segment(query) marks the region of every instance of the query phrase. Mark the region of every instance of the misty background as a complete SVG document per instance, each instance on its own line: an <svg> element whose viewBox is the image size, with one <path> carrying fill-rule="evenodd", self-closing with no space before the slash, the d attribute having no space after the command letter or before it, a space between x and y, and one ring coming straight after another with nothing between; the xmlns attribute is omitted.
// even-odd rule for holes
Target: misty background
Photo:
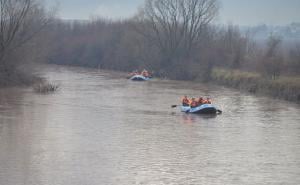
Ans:
<svg viewBox="0 0 300 185"><path fill-rule="evenodd" d="M58 1L42 0L2 0L0 4L3 9L7 9L1 17L2 25L1 33L3 41L0 54L0 85L7 85L18 82L24 83L24 79L31 79L26 76L31 73L32 65L42 62L63 65L81 66L109 70L121 71L126 73L135 70L147 69L153 72L155 77L180 80L215 82L245 89L254 93L261 91L290 100L300 101L299 87L300 61L300 2L295 0L281 1L277 0L251 1L242 0L238 1L228 0L129 0L125 1L109 0L71 0ZM30 83L36 80L25 80Z"/></svg>
<svg viewBox="0 0 300 185"><path fill-rule="evenodd" d="M215 24L226 24L239 25L242 31L248 31L250 28L256 39L263 39L267 37L272 33L281 37L286 41L291 41L294 39L300 39L300 1L296 0L250 0L252 1L244 0L220 0L220 8L218 16L214 21ZM135 15L138 9L142 8L144 1L142 0L89 0L64 0L58 1L46 0L47 6L56 6L58 9L58 17L62 19L71 20L88 20L97 17L101 17L114 20L126 19Z"/></svg>
<svg viewBox="0 0 300 185"><path fill-rule="evenodd" d="M229 23L244 26L255 26L261 24L265 24L275 26L281 26L295 22L300 22L300 1L296 0L250 0L252 1L244 0L220 0L221 6L217 23L225 24ZM48 5L58 4L59 10L59 17L66 19L88 19L92 16L102 16L115 19L122 18L128 18L136 13L138 8L142 6L144 2L143 0L100 0L64 0L58 1L46 0Z"/></svg>

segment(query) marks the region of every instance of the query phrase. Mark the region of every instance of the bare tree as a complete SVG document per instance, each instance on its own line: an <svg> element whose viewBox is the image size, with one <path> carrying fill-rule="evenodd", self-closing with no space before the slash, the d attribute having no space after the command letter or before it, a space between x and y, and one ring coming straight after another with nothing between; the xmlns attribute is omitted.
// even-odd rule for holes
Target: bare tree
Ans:
<svg viewBox="0 0 300 185"><path fill-rule="evenodd" d="M0 0L0 10L1 8L0 16L1 14L0 21L0 61L2 61L8 48L10 48L18 31L20 30L22 25L24 22L26 16L29 11L31 4L30 0L19 1L9 0Z"/></svg>
<svg viewBox="0 0 300 185"><path fill-rule="evenodd" d="M238 26L228 25L227 29L221 31L220 35L221 35L219 46L223 50L223 54L225 52L223 55L223 65L226 65L236 69L242 67L245 61L248 54L250 53L251 49L250 34L248 33L244 34L240 31Z"/></svg>
<svg viewBox="0 0 300 185"><path fill-rule="evenodd" d="M262 65L262 70L263 74L268 76L272 78L273 79L275 79L279 77L281 72L283 62L283 58L279 50L280 45L282 42L282 40L280 38L273 35L271 35L268 40L267 44L267 48L265 54L263 58Z"/></svg>
<svg viewBox="0 0 300 185"><path fill-rule="evenodd" d="M13 62L5 60L6 57L16 49L20 47L29 41L38 33L49 23L51 15L45 12L38 0L0 0L0 69L5 70L9 66L13 65Z"/></svg>
<svg viewBox="0 0 300 185"><path fill-rule="evenodd" d="M201 39L202 33L205 28L215 17L218 11L218 0L146 0L144 9L142 11L140 17L147 27L142 33L149 39L157 45L165 57L167 61L172 62L172 58L178 58L179 56L188 57L193 49Z"/></svg>
<svg viewBox="0 0 300 185"><path fill-rule="evenodd" d="M295 44L294 45L291 49L290 48L289 55L288 70L293 73L297 75L300 75L300 42L299 42Z"/></svg>

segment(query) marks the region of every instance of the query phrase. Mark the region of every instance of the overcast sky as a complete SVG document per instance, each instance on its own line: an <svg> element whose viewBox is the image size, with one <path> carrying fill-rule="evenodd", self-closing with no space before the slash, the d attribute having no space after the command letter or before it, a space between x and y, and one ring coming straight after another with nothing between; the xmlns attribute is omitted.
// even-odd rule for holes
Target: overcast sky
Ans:
<svg viewBox="0 0 300 185"><path fill-rule="evenodd" d="M300 22L300 0L220 0L221 4L221 7L218 19L216 21L219 23L229 23L243 25L256 25L265 23L272 25L281 25L288 24L292 22ZM88 19L92 16L103 16L109 18L124 18L133 15L139 7L143 5L144 0L56 0L59 5L59 17L67 19ZM55 0L46 0L51 4Z"/></svg>

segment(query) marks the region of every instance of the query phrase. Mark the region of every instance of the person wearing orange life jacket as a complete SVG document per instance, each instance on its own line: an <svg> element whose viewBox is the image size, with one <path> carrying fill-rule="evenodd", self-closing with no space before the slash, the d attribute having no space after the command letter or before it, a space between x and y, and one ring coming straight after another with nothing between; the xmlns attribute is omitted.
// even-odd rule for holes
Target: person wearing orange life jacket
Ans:
<svg viewBox="0 0 300 185"><path fill-rule="evenodd" d="M203 97L200 97L198 100L198 105L202 105L204 101Z"/></svg>
<svg viewBox="0 0 300 185"><path fill-rule="evenodd" d="M190 102L191 101L187 98L186 94L182 99L182 105L185 106L189 106Z"/></svg>
<svg viewBox="0 0 300 185"><path fill-rule="evenodd" d="M190 103L191 108L194 108L198 106L198 102L194 99L196 98L192 98L191 102Z"/></svg>
<svg viewBox="0 0 300 185"><path fill-rule="evenodd" d="M203 100L203 104L211 104L211 100L208 98L207 98Z"/></svg>
<svg viewBox="0 0 300 185"><path fill-rule="evenodd" d="M212 104L211 99L209 98L207 98L206 101L207 104Z"/></svg>
<svg viewBox="0 0 300 185"><path fill-rule="evenodd" d="M128 74L131 76L137 75L139 73L137 72L139 71L135 70L130 73Z"/></svg>
<svg viewBox="0 0 300 185"><path fill-rule="evenodd" d="M148 78L150 77L150 75L148 71L145 71L144 76Z"/></svg>
<svg viewBox="0 0 300 185"><path fill-rule="evenodd" d="M148 71L144 69L141 74L141 75L145 77L149 77L150 76Z"/></svg>

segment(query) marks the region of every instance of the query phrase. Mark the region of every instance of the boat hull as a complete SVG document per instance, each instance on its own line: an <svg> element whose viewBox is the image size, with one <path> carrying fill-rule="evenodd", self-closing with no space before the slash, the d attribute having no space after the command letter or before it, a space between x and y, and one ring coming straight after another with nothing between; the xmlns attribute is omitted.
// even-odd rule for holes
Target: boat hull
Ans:
<svg viewBox="0 0 300 185"><path fill-rule="evenodd" d="M135 75L131 77L130 80L135 81L146 81L150 79L150 78L145 77L141 75Z"/></svg>
<svg viewBox="0 0 300 185"><path fill-rule="evenodd" d="M197 107L193 108L192 108L189 106L181 106L181 111L183 112L197 114L216 114L217 112L217 111L216 107L211 104L204 104Z"/></svg>

